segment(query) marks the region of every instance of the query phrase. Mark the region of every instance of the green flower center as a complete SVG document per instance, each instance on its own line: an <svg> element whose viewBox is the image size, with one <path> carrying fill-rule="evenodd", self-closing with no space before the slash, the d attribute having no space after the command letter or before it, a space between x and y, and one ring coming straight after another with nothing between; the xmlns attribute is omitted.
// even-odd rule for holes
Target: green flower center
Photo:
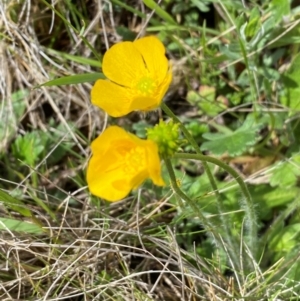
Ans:
<svg viewBox="0 0 300 301"><path fill-rule="evenodd" d="M142 77L138 83L137 82L136 89L143 95L148 96L152 94L155 88L155 83L153 79L148 77Z"/></svg>
<svg viewBox="0 0 300 301"><path fill-rule="evenodd" d="M157 123L154 128L148 128L147 131L147 137L148 139L153 141L157 144L159 149L159 153L168 157L172 157L174 155L178 148L180 144L179 133L179 124L174 124L173 120L168 123L164 123L161 119L158 125Z"/></svg>

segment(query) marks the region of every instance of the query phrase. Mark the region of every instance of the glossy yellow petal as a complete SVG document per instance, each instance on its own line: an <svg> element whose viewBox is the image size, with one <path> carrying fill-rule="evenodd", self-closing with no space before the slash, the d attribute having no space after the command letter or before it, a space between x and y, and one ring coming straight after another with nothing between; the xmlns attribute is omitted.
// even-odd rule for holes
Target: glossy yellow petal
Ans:
<svg viewBox="0 0 300 301"><path fill-rule="evenodd" d="M123 129L117 126L111 126L107 128L106 128L104 132L94 140L91 144L91 149L93 154L96 153L99 155L101 154L102 155L112 147L110 146L116 142L114 141L119 141L123 139L127 139L128 137L128 133Z"/></svg>
<svg viewBox="0 0 300 301"><path fill-rule="evenodd" d="M172 81L172 72L170 71L169 70L166 76L162 82L159 85L156 91L155 96L158 103L158 105L160 105Z"/></svg>
<svg viewBox="0 0 300 301"><path fill-rule="evenodd" d="M91 91L91 102L95 105L99 107L109 114L110 116L117 117L123 116L127 114L132 111L130 108L132 102L132 98L130 96L130 91L128 91L128 88L123 87L109 81L100 79L94 85Z"/></svg>
<svg viewBox="0 0 300 301"><path fill-rule="evenodd" d="M92 89L91 93L92 103L100 107L111 116L116 117L124 116L133 111L137 110L148 111L154 109L159 106L172 80L172 75L165 53L165 49L162 43L155 36L150 36L138 40L134 42L122 42L113 46L105 53L102 64L103 71L109 80L98 80Z"/></svg>
<svg viewBox="0 0 300 301"><path fill-rule="evenodd" d="M132 187L126 178L124 178L124 175L121 171L120 166L116 165L110 169L105 169L104 165L108 166L107 162L111 162L113 164L117 162L112 162L112 156L110 159L109 153L104 157L102 158L94 154L89 163L87 171L87 181L90 192L95 195L109 201L118 201L122 199L128 195L132 188ZM122 185L117 185L118 181L122 183Z"/></svg>
<svg viewBox="0 0 300 301"><path fill-rule="evenodd" d="M137 81L143 76L147 75L147 70L144 63L143 58L139 51L135 48L132 42L122 42L117 44L116 44L109 49L107 51L104 55L102 65L103 72L107 78L116 83L122 86L131 88L135 86Z"/></svg>
<svg viewBox="0 0 300 301"><path fill-rule="evenodd" d="M88 186L92 194L96 195L109 201L116 201L126 197L131 190L137 188L146 179L150 177L156 185L164 185L160 175L160 163L157 145L152 141L142 140L135 136L116 126L111 126L101 135L93 141L91 146L93 154L88 165L87 172L87 180Z"/></svg>
<svg viewBox="0 0 300 301"><path fill-rule="evenodd" d="M145 111L149 111L153 109L158 107L160 104L160 103L156 97L138 96L134 96L130 106L130 110L133 111L138 111L136 110Z"/></svg>
<svg viewBox="0 0 300 301"><path fill-rule="evenodd" d="M128 133L120 127L112 126L105 130L102 134L92 142L91 147L93 154L87 169L87 182L90 190L93 194L110 201L116 201L126 197L132 188L132 186L126 177L124 170L124 155L134 144L128 137ZM122 183L122 185L118 185L118 183Z"/></svg>
<svg viewBox="0 0 300 301"><path fill-rule="evenodd" d="M158 153L158 148L155 142L148 140L147 143L147 150L148 156L147 154L149 176L154 183L155 184L159 186L163 186L165 185L164 181L161 176L161 166L160 159Z"/></svg>
<svg viewBox="0 0 300 301"><path fill-rule="evenodd" d="M137 40L133 42L134 46L139 51L142 56L147 68L150 73L152 77L156 79L157 83L160 83L166 76L169 68L168 64L168 60L165 55L165 48L161 41L157 37L153 36L149 36Z"/></svg>
<svg viewBox="0 0 300 301"><path fill-rule="evenodd" d="M168 72L165 78L155 90L151 96L145 96L136 94L136 95L132 97L133 99L130 106L129 110L132 111L140 110L143 111L149 111L154 109L160 106L161 102L167 91L172 80L172 73Z"/></svg>
<svg viewBox="0 0 300 301"><path fill-rule="evenodd" d="M149 175L148 170L144 169L142 171L138 173L133 177L130 180L131 189L133 190L138 189L141 184L148 178L149 178Z"/></svg>

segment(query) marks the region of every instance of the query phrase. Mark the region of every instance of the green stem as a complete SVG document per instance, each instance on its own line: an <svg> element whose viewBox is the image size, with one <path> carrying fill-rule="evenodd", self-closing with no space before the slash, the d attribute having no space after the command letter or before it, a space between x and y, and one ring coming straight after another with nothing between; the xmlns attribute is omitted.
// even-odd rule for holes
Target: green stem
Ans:
<svg viewBox="0 0 300 301"><path fill-rule="evenodd" d="M202 162L209 162L221 167L226 171L236 180L239 185L242 192L245 198L247 208L246 213L248 216L249 225L250 243L250 249L255 258L256 253L255 251L256 247L257 227L256 216L253 203L252 198L247 186L238 173L232 168L223 162L213 157L208 156L201 154L178 153L174 155L174 158L183 159L194 160L198 160Z"/></svg>
<svg viewBox="0 0 300 301"><path fill-rule="evenodd" d="M222 248L224 245L224 241L222 240L221 231L219 230L216 231L217 227L213 224L204 216L199 208L196 203L185 194L179 187L177 183L176 178L171 162L169 158L163 157L164 161L170 177L171 186L175 193L191 207L197 215L205 230L212 234L212 236L219 247ZM234 263L234 270L242 271L241 268L238 253L239 248L234 248L230 237L226 244L227 251L230 253L232 262ZM231 234L226 232L226 235Z"/></svg>
<svg viewBox="0 0 300 301"><path fill-rule="evenodd" d="M204 170L207 175L212 188L216 195L219 215L219 219L221 223L223 229L226 236L226 240L231 247L229 251L232 255L232 258L237 259L238 258L237 252L238 248L237 244L233 240L230 227L224 215L225 209L215 180L207 162L205 161L202 162ZM180 125L180 128L186 138L192 146L197 153L203 155L197 143L193 137L189 132L184 125L179 119L165 103L161 103L161 107L164 112L177 123ZM239 261L236 259L236 263L239 265Z"/></svg>
<svg viewBox="0 0 300 301"><path fill-rule="evenodd" d="M192 136L188 131L183 124L179 119L170 109L165 103L162 103L161 106L162 110L171 118L177 123L180 125L180 129L181 129L184 135L195 150L197 154L202 154L202 153L197 143ZM203 166L206 173L208 177L213 190L216 194L218 198L220 198L220 194L213 176L207 163L203 161Z"/></svg>
<svg viewBox="0 0 300 301"><path fill-rule="evenodd" d="M188 197L179 187L177 183L176 178L170 159L166 157L163 157L170 179L171 185L175 193L187 203L194 211L197 215L201 223L202 223L206 230L210 231L215 234L214 235L215 239L216 239L220 242L219 238L219 234L215 233L213 226L202 213L199 209L195 202Z"/></svg>

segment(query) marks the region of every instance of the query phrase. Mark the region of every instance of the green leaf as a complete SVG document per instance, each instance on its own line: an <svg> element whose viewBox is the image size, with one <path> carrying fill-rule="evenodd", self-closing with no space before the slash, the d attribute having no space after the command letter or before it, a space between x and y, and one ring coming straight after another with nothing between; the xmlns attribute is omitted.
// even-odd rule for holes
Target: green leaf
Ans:
<svg viewBox="0 0 300 301"><path fill-rule="evenodd" d="M64 58L70 61L76 62L81 64L83 65L87 65L96 67L101 68L101 61L96 60L79 56L77 56L51 49L47 49L48 52L52 54L57 55L61 58Z"/></svg>
<svg viewBox="0 0 300 301"><path fill-rule="evenodd" d="M38 88L44 86L54 86L67 85L84 83L89 82L93 82L99 79L105 79L105 75L104 77L103 73L87 73L85 74L81 74L69 76L61 77L47 82L40 85L35 88Z"/></svg>
<svg viewBox="0 0 300 301"><path fill-rule="evenodd" d="M294 186L297 180L297 175L299 175L300 171L295 169L289 162L281 162L273 172L272 175L270 179L270 185L274 187L275 186L281 186L285 187Z"/></svg>
<svg viewBox="0 0 300 301"><path fill-rule="evenodd" d="M157 15L161 17L162 19L171 24L176 25L177 25L177 22L165 11L161 8L159 6L155 1L151 0L143 0L143 2L146 6L155 11Z"/></svg>
<svg viewBox="0 0 300 301"><path fill-rule="evenodd" d="M0 230L7 230L19 232L31 233L38 234L43 234L44 232L42 228L36 224L28 223L30 222L16 220L7 218L0 218Z"/></svg>
<svg viewBox="0 0 300 301"><path fill-rule="evenodd" d="M0 203L3 203L8 207L26 217L31 217L32 215L30 210L26 208L26 207L23 203L23 202L17 199L16 199L4 191L0 189Z"/></svg>
<svg viewBox="0 0 300 301"><path fill-rule="evenodd" d="M229 59L233 60L240 59L241 57L241 49L240 44L234 41L229 45L221 45L219 46L221 53Z"/></svg>
<svg viewBox="0 0 300 301"><path fill-rule="evenodd" d="M120 26L116 27L117 34L121 36L123 41L134 41L136 38L137 34L128 28L122 25L123 26Z"/></svg>
<svg viewBox="0 0 300 301"><path fill-rule="evenodd" d="M38 159L40 154L42 153L45 148L45 135L43 135L43 132L39 131L31 131L33 132L28 132L23 136L18 136L17 138L12 145L12 148L14 156L20 159L30 166L33 166Z"/></svg>
<svg viewBox="0 0 300 301"><path fill-rule="evenodd" d="M134 6L124 3L124 1L116 0L112 0L111 2L118 5L126 10L127 10L138 16L143 19L145 19L147 17L145 13L142 13L138 8L137 10ZM151 23L154 21L152 17L150 20L150 24Z"/></svg>
<svg viewBox="0 0 300 301"><path fill-rule="evenodd" d="M300 27L298 26L295 27L285 34L286 29L283 27L278 28L275 36L277 37L281 37L277 40L278 39L274 39L274 43L273 43L267 48L270 49L277 49L284 46L289 45L299 44L300 42Z"/></svg>
<svg viewBox="0 0 300 301"><path fill-rule="evenodd" d="M201 151L209 151L213 154L219 156L226 153L230 156L237 156L245 152L249 146L255 145L256 141L256 131L260 128L261 124L255 124L254 118L249 114L244 123L240 128L233 132L221 133L207 133L203 134L203 137L210 141L208 141L203 143L201 147Z"/></svg>
<svg viewBox="0 0 300 301"><path fill-rule="evenodd" d="M65 125L61 123L57 126L54 121L55 120L50 120L49 124L53 129L51 133L51 135L47 134L47 141L45 142L46 148L47 149L54 149L48 157L47 160L47 164L52 165L56 164L56 163L64 157L67 153L71 152L72 148L75 144L74 140L73 140L69 130L67 130ZM75 129L75 125L71 122L67 122L68 125L70 129ZM61 141L62 137L63 139L59 145L58 146L57 141Z"/></svg>
<svg viewBox="0 0 300 301"><path fill-rule="evenodd" d="M46 211L50 216L52 219L56 221L57 220L55 215L48 206L45 202L46 201L42 200L29 192L28 193L33 200L37 203L39 207Z"/></svg>
<svg viewBox="0 0 300 301"><path fill-rule="evenodd" d="M279 206L285 205L289 203L294 200L299 194L299 189L296 187L291 187L287 189L283 187L279 187L276 189L272 188L267 192L262 195L262 201L263 199L265 205L269 208L273 208Z"/></svg>
<svg viewBox="0 0 300 301"><path fill-rule="evenodd" d="M300 155L295 155L297 156L292 157L289 161L277 163L276 168L272 170L272 175L270 179L270 185L274 187L275 186L283 187L286 188L291 186L295 186L300 175L300 166L299 161Z"/></svg>
<svg viewBox="0 0 300 301"><path fill-rule="evenodd" d="M290 225L284 228L272 239L270 243L270 247L276 252L278 252L282 254L292 251L299 242L300 227L300 223L296 224Z"/></svg>
<svg viewBox="0 0 300 301"><path fill-rule="evenodd" d="M256 5L252 10L250 14L249 21L245 29L245 33L246 37L253 37L261 27L260 14L259 8Z"/></svg>
<svg viewBox="0 0 300 301"><path fill-rule="evenodd" d="M0 152L5 148L8 140L12 138L12 136L16 133L19 120L20 120L26 109L26 103L23 99L28 96L29 93L28 90L20 90L12 94L12 100L10 103L8 100L1 102L0 117Z"/></svg>
<svg viewBox="0 0 300 301"><path fill-rule="evenodd" d="M272 0L271 5L272 3L272 17L275 18L277 24L284 16L288 16L290 13L290 1L284 0Z"/></svg>
<svg viewBox="0 0 300 301"><path fill-rule="evenodd" d="M257 210L258 217L262 220L272 220L274 216L274 208L278 209L278 207L283 208L294 202L298 195L299 195L300 189L296 187L292 187L286 190L284 187L275 187L277 188L272 187L268 184L261 184L259 185L249 185L249 189L252 197L255 202Z"/></svg>
<svg viewBox="0 0 300 301"><path fill-rule="evenodd" d="M191 0L191 3L193 3L193 5L197 7L201 12L208 12L210 10L209 3L210 2L206 3L202 3L204 2L201 0Z"/></svg>
<svg viewBox="0 0 300 301"><path fill-rule="evenodd" d="M282 104L283 104L288 107L295 110L299 110L300 108L300 96L299 98L300 92L300 54L297 54L292 62L290 67L285 74L283 78L283 83L285 87L285 95L282 96L280 100Z"/></svg>
<svg viewBox="0 0 300 301"><path fill-rule="evenodd" d="M144 138L143 139L147 138L147 129L149 129L153 127L145 120L140 120L132 125L132 129L134 130L136 135L140 138Z"/></svg>
<svg viewBox="0 0 300 301"><path fill-rule="evenodd" d="M216 88L211 86L203 85L201 85L198 91L199 92L193 91L194 90L188 92L187 97L187 101L194 105L198 107L200 112L212 117L216 116L219 112L223 111L226 107L224 103L224 98L220 95L217 99L216 96Z"/></svg>

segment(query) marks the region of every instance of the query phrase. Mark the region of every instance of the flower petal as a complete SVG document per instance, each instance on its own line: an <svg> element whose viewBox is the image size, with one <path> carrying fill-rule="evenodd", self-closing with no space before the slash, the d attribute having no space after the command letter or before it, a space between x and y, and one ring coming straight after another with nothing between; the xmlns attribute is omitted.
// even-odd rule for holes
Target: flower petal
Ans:
<svg viewBox="0 0 300 301"><path fill-rule="evenodd" d="M133 98L133 99L130 106L130 111L134 111L138 110L145 111L149 111L153 109L158 107L160 104L160 103L156 97L138 96L137 96Z"/></svg>
<svg viewBox="0 0 300 301"><path fill-rule="evenodd" d="M169 68L168 60L165 55L165 48L159 39L154 36L149 36L137 40L133 42L134 47L139 51L142 56L147 68L151 75L151 77L155 78L158 83L162 82L166 76Z"/></svg>
<svg viewBox="0 0 300 301"><path fill-rule="evenodd" d="M120 174L121 169L117 168L109 170L105 170L103 163L108 161L107 155L105 158L95 155L90 160L87 171L87 182L91 193L106 200L111 201L118 201L127 196L132 188L131 184L125 179L123 173ZM122 185L114 185L114 183L118 183L122 183Z"/></svg>
<svg viewBox="0 0 300 301"><path fill-rule="evenodd" d="M95 105L99 107L109 114L110 116L117 117L123 116L127 114L132 111L130 108L132 100L130 97L130 94L127 88L118 85L107 80L100 79L96 81L91 91L91 102Z"/></svg>
<svg viewBox="0 0 300 301"><path fill-rule="evenodd" d="M147 74L147 70L144 63L143 58L139 51L135 48L132 42L122 42L112 46L104 55L102 65L103 72L107 78L116 83L123 86L133 88L139 78Z"/></svg>
<svg viewBox="0 0 300 301"><path fill-rule="evenodd" d="M117 126L110 126L99 136L92 142L91 147L93 154L87 169L87 182L90 190L93 194L110 201L116 201L122 199L129 193L132 188L131 185L124 175L122 156L119 155L116 150L123 145L127 146L128 143L132 143L128 134L125 130ZM121 181L123 185L114 185Z"/></svg>
<svg viewBox="0 0 300 301"><path fill-rule="evenodd" d="M159 107L167 91L172 80L172 73L168 72L166 76L157 88L154 93L153 96L140 96L140 95L133 97L129 110L132 111L140 110L143 111L149 111Z"/></svg>
<svg viewBox="0 0 300 301"><path fill-rule="evenodd" d="M169 70L166 76L163 80L158 87L158 89L156 91L155 96L157 100L159 106L164 97L172 81L172 72L170 71Z"/></svg>
<svg viewBox="0 0 300 301"><path fill-rule="evenodd" d="M91 144L91 149L93 154L98 153L100 156L105 154L115 140L125 139L128 138L128 133L123 129L117 126L111 126L107 128L106 128L104 132L94 140Z"/></svg>
<svg viewBox="0 0 300 301"><path fill-rule="evenodd" d="M163 186L165 185L164 181L161 176L161 168L160 159L158 153L158 148L155 142L148 140L144 142L148 143L147 144L147 152L149 176L154 183L155 184L159 186Z"/></svg>
<svg viewBox="0 0 300 301"><path fill-rule="evenodd" d="M93 154L88 165L86 177L89 189L91 193L109 201L117 201L127 196L131 190L137 188L145 180L150 177L156 185L163 185L164 183L160 175L160 162L158 152L158 148L155 142L141 139L117 126L111 126L104 131L101 135L92 142L91 146Z"/></svg>

